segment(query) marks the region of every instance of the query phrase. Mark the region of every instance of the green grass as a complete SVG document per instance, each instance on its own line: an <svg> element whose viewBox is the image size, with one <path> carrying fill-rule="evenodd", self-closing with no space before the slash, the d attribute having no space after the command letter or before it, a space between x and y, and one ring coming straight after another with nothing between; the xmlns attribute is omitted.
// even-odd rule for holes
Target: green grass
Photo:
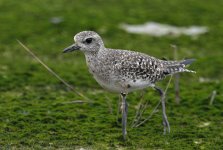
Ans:
<svg viewBox="0 0 223 150"><path fill-rule="evenodd" d="M223 0L196 1L192 0L173 0L169 1L157 0L125 0L121 1L109 0L104 1L100 0L88 1L66 0L62 1L56 0L32 0L28 1L0 0L0 105L0 149L77 149L81 148L92 149L208 149L219 149L223 147L222 140L223 136L222 119L223 97L222 93L223 89L223 54L222 50L223 46L222 37L223 33L222 8ZM61 53L63 49L73 43L73 35L83 30L93 30L99 33L103 38L107 47L127 49L134 49L160 58L165 57L169 59L173 58L172 50L169 45L176 44L179 48L179 58L196 58L197 60L190 68L197 71L197 74L182 74L180 79L181 105L176 105L174 99L174 88L172 82L167 97L167 113L171 127L171 134L163 135L161 109L145 124L137 128L131 128L130 124L134 117L141 92L130 93L128 97L129 108L128 125L128 140L124 142L121 135L121 124L116 123L116 115L118 95L112 94L105 91L97 84L88 72L83 55L79 52L65 55ZM196 39L184 36L178 38L168 37L157 38L144 35L128 34L119 28L119 23L140 24L148 21L153 21L180 26L200 25L209 27L209 32ZM50 74L37 62L17 43L16 39L20 40L33 50L44 62L79 91L91 99L94 103L74 104L66 104L66 102L83 99L67 89L63 84ZM160 99L153 89L147 89L144 99L149 101L149 106L144 117L150 113ZM49 20L53 17L61 17L64 21L59 24L52 24ZM210 96L213 90L218 91L213 105L209 106ZM163 88L167 85L168 79L157 84ZM208 78L210 82L199 82L199 77ZM205 123L211 123L207 126L200 127ZM109 102L106 96L110 98Z"/></svg>

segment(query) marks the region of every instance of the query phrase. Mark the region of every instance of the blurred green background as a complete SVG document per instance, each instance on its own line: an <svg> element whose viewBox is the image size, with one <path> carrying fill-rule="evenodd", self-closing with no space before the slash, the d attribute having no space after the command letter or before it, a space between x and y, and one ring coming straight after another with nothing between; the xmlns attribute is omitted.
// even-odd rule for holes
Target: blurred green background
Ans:
<svg viewBox="0 0 223 150"><path fill-rule="evenodd" d="M223 53L222 49L223 45L222 39L223 35L223 0L217 0L180 0L165 1L161 0L105 0L83 1L71 0L32 0L28 1L0 0L0 134L0 149L60 149L141 149L221 149L223 145L222 141L223 135L223 111L223 97L222 93L223 87ZM173 50L169 44L178 45L178 59L194 58L198 60L189 68L198 72L195 74L181 73L180 84L181 103L177 105L174 99L174 85L172 81L167 94L167 113L171 127L171 133L164 136L160 109L147 123L137 128L131 128L130 124L133 120L139 100L141 92L136 92L129 94L128 99L129 106L128 127L128 140L124 142L121 135L121 124L116 122L116 115L118 96L104 91L96 82L88 72L83 54L79 53L61 54L63 49L73 43L73 35L84 30L92 30L97 32L102 36L106 47L137 50L159 58L173 59ZM151 21L178 26L190 26L195 25L208 27L208 33L195 38L186 36L174 37L154 37L146 35L129 34L118 27L121 23L136 24L142 24ZM77 100L84 99L70 91L35 60L17 43L16 38L25 44L42 60L51 68L80 92L91 99L93 103L68 103ZM159 100L159 95L150 87L145 93L144 99L149 102L148 108L143 117L146 118L151 112ZM213 91L217 92L213 104L209 106L210 96ZM164 89L169 78L157 84Z"/></svg>

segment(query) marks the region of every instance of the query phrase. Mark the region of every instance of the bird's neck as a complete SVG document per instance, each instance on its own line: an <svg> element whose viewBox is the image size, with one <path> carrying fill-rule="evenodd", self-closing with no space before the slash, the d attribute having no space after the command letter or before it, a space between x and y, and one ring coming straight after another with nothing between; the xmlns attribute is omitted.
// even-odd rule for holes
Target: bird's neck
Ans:
<svg viewBox="0 0 223 150"><path fill-rule="evenodd" d="M87 65L90 67L93 65L97 64L97 62L98 52L86 52L88 53L84 53L86 60Z"/></svg>
<svg viewBox="0 0 223 150"><path fill-rule="evenodd" d="M105 50L106 52L106 48L103 46L99 48L100 49L96 51L92 51L84 52L84 53L86 60L87 64L89 67L92 66L96 66L100 63L102 58L101 55L105 54L104 53Z"/></svg>

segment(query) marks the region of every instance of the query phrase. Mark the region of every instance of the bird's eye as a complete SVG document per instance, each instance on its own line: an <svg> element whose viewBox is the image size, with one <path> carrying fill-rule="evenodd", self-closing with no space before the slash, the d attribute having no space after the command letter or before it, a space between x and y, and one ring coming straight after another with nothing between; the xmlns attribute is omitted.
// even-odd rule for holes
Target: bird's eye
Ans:
<svg viewBox="0 0 223 150"><path fill-rule="evenodd" d="M89 44L91 43L93 39L92 38L88 38L84 41Z"/></svg>

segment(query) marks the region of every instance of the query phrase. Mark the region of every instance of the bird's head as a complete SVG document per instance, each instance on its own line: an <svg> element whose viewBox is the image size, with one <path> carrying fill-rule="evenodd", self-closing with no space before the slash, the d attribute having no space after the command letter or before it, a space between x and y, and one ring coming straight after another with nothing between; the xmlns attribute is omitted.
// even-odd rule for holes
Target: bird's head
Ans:
<svg viewBox="0 0 223 150"><path fill-rule="evenodd" d="M95 53L99 51L101 47L102 49L104 46L103 42L101 38L96 32L92 31L83 31L78 33L74 36L74 44L64 49L63 53L71 52L76 50L80 50L84 52L85 53Z"/></svg>

